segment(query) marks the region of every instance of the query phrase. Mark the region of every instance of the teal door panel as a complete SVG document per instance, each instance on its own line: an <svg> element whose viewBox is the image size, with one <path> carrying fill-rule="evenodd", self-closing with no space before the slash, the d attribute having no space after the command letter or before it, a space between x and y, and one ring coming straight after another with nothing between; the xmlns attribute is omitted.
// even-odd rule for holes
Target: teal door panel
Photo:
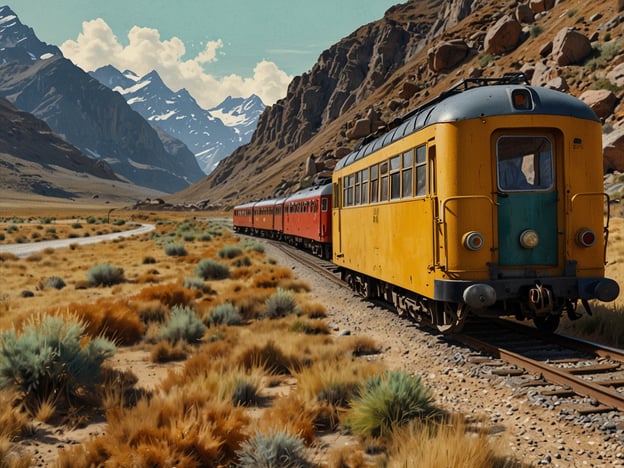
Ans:
<svg viewBox="0 0 624 468"><path fill-rule="evenodd" d="M538 193L532 192L508 193L499 197L498 218L499 265L504 266L537 265L557 265L558 249L557 206L558 195L556 191ZM540 238L537 246L533 248L524 248L520 243L520 235L527 229L535 230Z"/></svg>

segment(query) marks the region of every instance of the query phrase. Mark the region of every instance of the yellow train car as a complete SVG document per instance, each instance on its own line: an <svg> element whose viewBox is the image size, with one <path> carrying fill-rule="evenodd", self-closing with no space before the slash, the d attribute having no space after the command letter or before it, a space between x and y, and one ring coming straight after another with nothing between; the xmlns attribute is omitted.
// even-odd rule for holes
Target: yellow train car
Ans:
<svg viewBox="0 0 624 468"><path fill-rule="evenodd" d="M398 312L429 321L446 333L460 330L468 314L507 315L533 319L541 330L554 331L564 311L573 319L579 316L576 310L579 299L590 314L588 300L613 301L619 293L618 283L604 276L608 220L603 216L606 196L603 192L601 122L586 104L572 96L549 89L529 86L521 73L494 79L467 79L404 117L399 125L377 139L369 141L338 162L333 175L333 262L341 268L344 279L356 290L368 297L380 297L394 304Z"/></svg>

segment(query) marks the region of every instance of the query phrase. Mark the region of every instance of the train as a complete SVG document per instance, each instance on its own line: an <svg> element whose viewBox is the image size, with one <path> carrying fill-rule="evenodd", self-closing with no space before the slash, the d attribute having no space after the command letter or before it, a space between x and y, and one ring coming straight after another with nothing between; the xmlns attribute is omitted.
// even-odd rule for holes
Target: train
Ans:
<svg viewBox="0 0 624 468"><path fill-rule="evenodd" d="M393 122L385 133L364 139L334 167L331 184L309 188L280 199L258 201L233 208L233 227L238 232L283 240L334 262L343 280L364 297L385 300L399 313L448 333L460 332L469 316L494 317L508 316L530 320L545 334L556 330L564 313L573 321L581 316L578 303L591 315L589 300L614 301L619 293L619 283L605 276L609 218L609 200L603 189L602 129L600 120L584 102L570 95L549 88L530 86L523 74L513 73L497 78L467 78Z"/></svg>

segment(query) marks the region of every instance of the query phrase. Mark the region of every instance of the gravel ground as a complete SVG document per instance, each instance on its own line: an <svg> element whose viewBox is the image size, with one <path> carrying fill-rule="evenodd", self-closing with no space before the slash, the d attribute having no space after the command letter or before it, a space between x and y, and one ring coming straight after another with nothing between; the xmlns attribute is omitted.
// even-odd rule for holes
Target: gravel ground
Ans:
<svg viewBox="0 0 624 468"><path fill-rule="evenodd" d="M512 378L493 376L489 371L491 362L469 349L450 342L430 331L422 330L409 321L400 319L389 311L364 300L349 290L327 280L270 245L266 245L266 252L280 264L292 268L298 278L309 283L312 288L311 298L327 307L329 321L335 325L336 334L345 333L369 336L381 345L383 352L379 358L390 368L402 369L422 376L434 393L438 404L446 410L483 418L488 421L493 443L523 462L535 465L570 467L590 466L599 467L624 466L624 421L621 415L613 413L599 415L579 416L565 410L560 402L548 400L529 391L519 391Z"/></svg>

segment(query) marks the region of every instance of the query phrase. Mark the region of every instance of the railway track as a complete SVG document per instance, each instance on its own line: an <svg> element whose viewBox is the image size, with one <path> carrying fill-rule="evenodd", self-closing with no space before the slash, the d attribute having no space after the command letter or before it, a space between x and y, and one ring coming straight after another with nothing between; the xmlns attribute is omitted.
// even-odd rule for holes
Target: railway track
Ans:
<svg viewBox="0 0 624 468"><path fill-rule="evenodd" d="M516 377L520 387L533 388L546 400L556 401L556 406L564 405L581 415L613 411L624 412L624 350L611 348L571 337L555 334L548 336L539 333L536 329L514 321L499 319L477 319L468 323L461 334L453 335L450 339L495 358L483 358L482 363L492 367L491 372L502 377ZM333 282L349 289L341 279L336 265L279 242L267 241L298 262L303 264Z"/></svg>

